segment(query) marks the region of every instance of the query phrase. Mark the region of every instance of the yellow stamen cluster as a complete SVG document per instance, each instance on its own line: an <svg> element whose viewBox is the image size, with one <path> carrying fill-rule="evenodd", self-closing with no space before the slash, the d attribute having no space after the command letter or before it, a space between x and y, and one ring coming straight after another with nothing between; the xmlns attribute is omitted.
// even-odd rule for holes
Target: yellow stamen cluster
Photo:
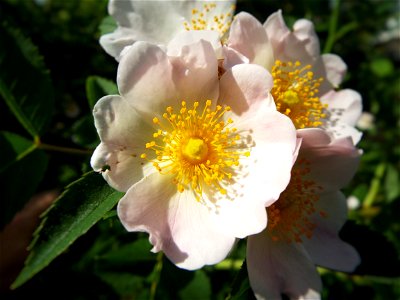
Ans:
<svg viewBox="0 0 400 300"><path fill-rule="evenodd" d="M267 228L268 232L274 241L297 242L301 242L303 236L310 238L316 225L308 219L309 217L316 212L315 205L319 198L322 188L310 180L304 178L310 171L308 162L303 159L299 159L292 170L291 180L285 191L281 194L279 199L272 205L267 208L268 220L268 224ZM319 214L325 218L326 212L320 211Z"/></svg>
<svg viewBox="0 0 400 300"><path fill-rule="evenodd" d="M207 3L203 5L202 10L192 9L192 17L190 22L184 22L184 26L186 30L212 30L220 32L221 39L229 29L232 21L232 17L235 7L236 6L232 5L230 10L226 13L214 14L213 12L217 6L215 3Z"/></svg>
<svg viewBox="0 0 400 300"><path fill-rule="evenodd" d="M301 63L297 61L295 63L289 62L285 63L277 60L272 69L272 75L274 79L274 86L271 93L274 98L278 111L290 117L292 121L297 129L303 128L316 127L323 125L323 119L327 117L325 112L327 105L322 104L318 96L319 91L318 89L323 79L313 79L314 75L311 69L311 65L301 66Z"/></svg>
<svg viewBox="0 0 400 300"><path fill-rule="evenodd" d="M179 192L190 189L194 192L196 199L201 200L203 193L206 189L212 192L218 191L222 194L226 194L226 187L238 170L240 157L251 155L237 131L237 129L232 127L233 120L224 116L230 110L229 106L224 107L217 105L215 109L211 110L212 100L207 100L203 108L199 110L199 102L194 102L192 107L188 108L186 102L182 101L179 111L175 112L171 106L167 107L162 120L153 117L153 122L159 129L153 133L154 140L146 143L146 148L154 151L155 158L149 160L144 152L141 157L150 161L161 174L173 174L175 183Z"/></svg>

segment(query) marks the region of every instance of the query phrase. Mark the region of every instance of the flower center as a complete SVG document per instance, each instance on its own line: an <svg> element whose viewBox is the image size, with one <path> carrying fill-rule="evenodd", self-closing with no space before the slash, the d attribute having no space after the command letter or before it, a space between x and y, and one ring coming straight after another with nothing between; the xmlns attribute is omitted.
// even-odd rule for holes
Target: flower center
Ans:
<svg viewBox="0 0 400 300"><path fill-rule="evenodd" d="M183 25L187 31L192 30L212 30L220 32L220 37L223 38L226 33L229 29L232 21L232 16L235 9L235 5L232 5L229 10L225 13L216 14L215 10L218 6L214 3L207 3L203 5L201 10L196 9L192 9L192 17L189 23L185 21Z"/></svg>
<svg viewBox="0 0 400 300"><path fill-rule="evenodd" d="M315 204L319 199L319 194L322 188L312 181L304 177L310 172L309 167L309 162L303 159L299 159L296 163L292 170L291 180L288 186L275 203L267 208L268 220L268 224L267 228L268 232L274 241L297 242L302 242L302 237L311 238L316 225L310 220L310 216L316 212ZM320 210L319 214L326 218L326 213Z"/></svg>
<svg viewBox="0 0 400 300"><path fill-rule="evenodd" d="M302 67L300 62L289 62L285 63L277 60L272 69L272 75L274 79L274 86L271 93L274 98L278 111L290 117L297 129L313 127L318 127L322 125L326 116L326 112L327 105L322 104L318 96L318 89L323 79L313 79L314 75L312 71L308 71L313 67L309 65Z"/></svg>
<svg viewBox="0 0 400 300"><path fill-rule="evenodd" d="M208 151L208 147L206 142L203 139L199 138L189 138L187 142L182 145L182 153L183 157L191 163L196 164L197 164L203 161L207 158Z"/></svg>
<svg viewBox="0 0 400 300"><path fill-rule="evenodd" d="M177 185L178 192L189 190L193 191L197 200L201 200L203 193L207 191L212 192L218 191L222 194L226 194L226 188L232 181L240 166L240 158L250 155L249 148L244 138L239 135L236 128L232 127L233 120L225 116L230 110L229 106L224 107L217 105L215 109L211 109L212 100L206 100L203 110L199 110L199 102L194 102L193 107L188 108L183 100L179 111L175 113L171 106L167 107L162 121L155 117L152 122L160 129L153 133L154 140L146 143L146 149L151 150L147 153L143 153L141 157L151 162L154 167L162 174L174 174L173 182ZM151 154L153 158L149 159L147 154Z"/></svg>

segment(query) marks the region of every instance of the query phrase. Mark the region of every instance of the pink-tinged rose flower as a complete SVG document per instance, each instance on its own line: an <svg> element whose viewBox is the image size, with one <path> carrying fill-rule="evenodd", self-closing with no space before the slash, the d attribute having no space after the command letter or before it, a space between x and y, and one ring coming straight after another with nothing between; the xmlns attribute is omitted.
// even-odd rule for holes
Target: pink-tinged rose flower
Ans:
<svg viewBox="0 0 400 300"><path fill-rule="evenodd" d="M100 171L111 186L126 193L118 204L118 216L127 230L148 232L154 252L163 251L177 266L188 269L195 269L207 264L214 264L225 258L237 239L262 231L268 223L264 208L276 200L289 182L290 172L297 149L295 128L289 118L278 112L269 91L272 87L272 76L263 68L256 65L243 64L226 71L219 80L217 56L210 42L201 41L165 51L158 46L145 42L136 42L121 59L118 70L117 79L120 95L106 96L99 100L94 109L95 124L101 140L92 157L91 164L95 171Z"/></svg>
<svg viewBox="0 0 400 300"><path fill-rule="evenodd" d="M109 14L114 18L117 23L117 28L114 32L103 35L100 39L100 43L107 53L119 61L121 57L134 42L141 41L145 41L153 43L160 46L166 46L178 34L187 31L216 31L222 40L230 26L235 6L235 1L231 0L217 1L191 1L187 0L175 1L166 0L162 1L115 0L110 0L108 7Z"/></svg>
<svg viewBox="0 0 400 300"><path fill-rule="evenodd" d="M347 218L347 207L346 198L339 190L348 183L355 173L359 162L360 153L353 145L351 138L333 139L322 129L298 129L298 136L302 141L298 157L294 165L290 182L288 186L277 201L267 207L268 225L264 232L248 237L247 252L247 267L251 286L258 299L281 299L281 294L285 294L292 299L320 299L321 281L315 265L342 271L351 271L359 264L360 258L354 248L340 239L338 233Z"/></svg>
<svg viewBox="0 0 400 300"><path fill-rule="evenodd" d="M361 133L354 127L361 114L362 107L360 94L353 90L348 89L337 91L335 90L342 81L347 69L346 65L339 56L332 54L320 54L320 45L312 23L308 20L302 19L295 22L292 31L287 27L283 19L281 10L269 16L264 25L248 13L242 12L235 16L231 26L229 37L226 46L248 57L250 63L258 64L270 71L274 79L274 86L271 92L274 98L278 111L290 117L298 129L318 127L326 130L336 138L351 136L355 145L361 139ZM232 66L235 63L227 63Z"/></svg>

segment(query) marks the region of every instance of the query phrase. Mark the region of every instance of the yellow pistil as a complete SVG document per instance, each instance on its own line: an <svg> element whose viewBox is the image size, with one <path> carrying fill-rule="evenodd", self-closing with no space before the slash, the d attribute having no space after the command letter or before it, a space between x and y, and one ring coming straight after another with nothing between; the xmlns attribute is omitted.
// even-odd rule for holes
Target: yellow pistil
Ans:
<svg viewBox="0 0 400 300"><path fill-rule="evenodd" d="M319 91L318 89L323 79L314 79L314 73L309 70L313 67L311 65L301 66L301 62L281 62L278 59L272 69L272 74L274 81L274 86L271 93L274 98L278 111L290 117L297 129L313 127L318 127L322 125L326 116L326 112L327 105L322 104L318 96Z"/></svg>
<svg viewBox="0 0 400 300"><path fill-rule="evenodd" d="M154 151L154 155L143 153L140 157L151 162L154 167L162 174L170 174L174 175L173 183L177 186L178 191L190 190L194 192L196 199L200 201L205 190L226 194L226 187L232 182L232 178L240 168L239 158L250 155L249 148L244 139L237 133L237 129L232 126L233 121L225 116L230 110L229 106L224 107L217 105L215 109L211 110L212 100L207 100L203 108L199 109L200 103L195 101L191 109L187 107L186 102L182 101L179 111L175 111L171 106L167 107L162 121L155 116L152 121L159 129L153 133L154 140L145 144L146 149ZM151 155L152 159L147 158Z"/></svg>
<svg viewBox="0 0 400 300"><path fill-rule="evenodd" d="M297 242L302 242L302 237L311 238L316 225L310 221L310 216L316 212L315 205L319 198L322 188L312 181L306 179L305 177L310 172L309 167L309 162L303 159L299 159L292 170L291 180L285 191L281 194L279 199L272 205L267 208L268 220L268 225L267 227L268 233L274 241ZM322 211L318 212L322 217L326 217L326 213Z"/></svg>
<svg viewBox="0 0 400 300"><path fill-rule="evenodd" d="M226 13L215 14L214 11L217 6L215 3L207 3L203 5L202 10L192 9L192 17L190 22L184 22L183 25L187 31L192 30L211 30L218 31L222 40L226 33L229 29L232 21L232 16L235 9L235 5L232 5L229 11Z"/></svg>

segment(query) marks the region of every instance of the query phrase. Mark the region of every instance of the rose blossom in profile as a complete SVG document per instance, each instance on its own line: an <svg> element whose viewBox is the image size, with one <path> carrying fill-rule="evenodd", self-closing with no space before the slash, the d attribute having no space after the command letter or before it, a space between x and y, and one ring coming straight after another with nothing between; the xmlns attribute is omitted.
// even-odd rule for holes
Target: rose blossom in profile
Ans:
<svg viewBox="0 0 400 300"><path fill-rule="evenodd" d="M164 0L160 1L115 0L110 0L108 6L109 13L115 20L117 24L117 28L112 32L101 36L100 43L107 53L114 57L119 62L121 57L132 44L138 41L146 41L158 45L162 47L168 45L173 38L180 33L188 31L214 31L219 35L220 39L224 39L232 20L236 1L231 0L215 1L191 1L187 0L175 1ZM206 38L207 32L203 32L202 36Z"/></svg>
<svg viewBox="0 0 400 300"><path fill-rule="evenodd" d="M360 153L353 145L351 138L344 138L333 140L327 133L320 129L300 129L297 136L302 139L299 155L294 165L290 182L288 186L277 201L267 207L268 225L264 232L248 237L247 250L247 267L251 286L258 299L281 299L281 294L285 294L292 299L320 299L321 281L315 265L341 271L353 271L360 261L358 253L349 245L339 239L338 232L343 225L347 217L347 203L346 199L339 189L345 186L355 173L359 162Z"/></svg>
<svg viewBox="0 0 400 300"><path fill-rule="evenodd" d="M218 74L218 61L211 43L203 40L185 44L181 37L179 43L170 43L178 48L164 50L156 45L145 42L135 42L122 58L118 68L117 81L120 95L106 96L99 100L94 109L95 123L101 142L92 156L91 163L94 170L100 171L111 186L126 193L118 205L118 216L127 230L148 232L154 252L163 251L171 261L181 268L196 269L208 264L214 264L224 259L231 249L236 239L260 232L266 227L267 219L264 208L276 200L289 182L290 172L297 149L296 131L290 119L278 112L270 93L272 86L272 77L263 67L247 64L237 65L222 74Z"/></svg>
<svg viewBox="0 0 400 300"><path fill-rule="evenodd" d="M250 63L258 64L269 70L274 79L274 86L271 92L274 98L278 111L290 117L297 129L306 128L322 128L328 132L336 138L351 136L356 145L360 139L362 134L354 127L361 114L362 107L360 93L350 89L335 91L344 78L347 67L339 56L332 54L320 54L320 45L312 23L308 20L302 19L295 22L292 31L287 27L283 19L281 10L269 16L264 25L248 13L242 12L236 15L232 24L226 46L233 49L247 57Z"/></svg>

